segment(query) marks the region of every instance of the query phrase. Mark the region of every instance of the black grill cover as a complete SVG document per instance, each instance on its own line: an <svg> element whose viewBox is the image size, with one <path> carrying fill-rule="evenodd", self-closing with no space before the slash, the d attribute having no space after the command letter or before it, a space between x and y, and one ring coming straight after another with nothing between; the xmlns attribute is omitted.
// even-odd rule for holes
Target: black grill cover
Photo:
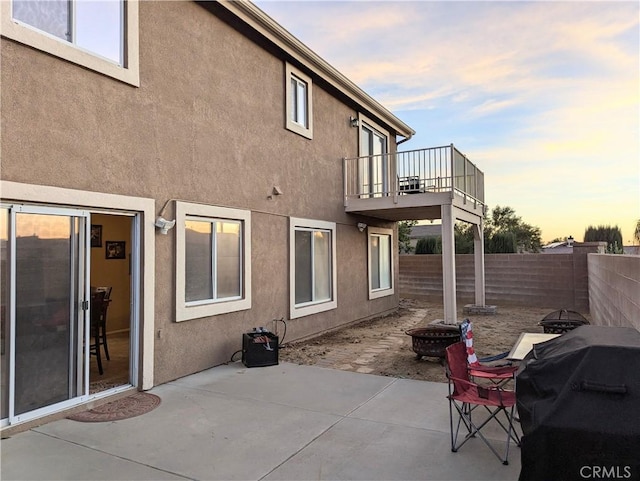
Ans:
<svg viewBox="0 0 640 481"><path fill-rule="evenodd" d="M521 464L520 481L605 479L640 479L640 332L632 328L608 327L584 325L550 341L536 345L522 363L516 382L517 406L522 428Z"/></svg>

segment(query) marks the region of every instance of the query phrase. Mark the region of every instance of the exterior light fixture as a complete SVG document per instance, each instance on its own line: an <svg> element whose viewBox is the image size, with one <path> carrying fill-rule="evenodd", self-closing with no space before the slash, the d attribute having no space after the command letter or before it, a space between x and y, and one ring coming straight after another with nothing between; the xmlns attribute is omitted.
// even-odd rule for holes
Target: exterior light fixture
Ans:
<svg viewBox="0 0 640 481"><path fill-rule="evenodd" d="M169 232L167 231L171 229L175 226L176 220L169 221L164 218L160 216L156 219L155 224L155 226L160 229L160 233L164 235L165 235Z"/></svg>
<svg viewBox="0 0 640 481"><path fill-rule="evenodd" d="M359 122L358 118L352 116L351 115L349 119L350 122L350 126L354 128L358 127L359 126Z"/></svg>

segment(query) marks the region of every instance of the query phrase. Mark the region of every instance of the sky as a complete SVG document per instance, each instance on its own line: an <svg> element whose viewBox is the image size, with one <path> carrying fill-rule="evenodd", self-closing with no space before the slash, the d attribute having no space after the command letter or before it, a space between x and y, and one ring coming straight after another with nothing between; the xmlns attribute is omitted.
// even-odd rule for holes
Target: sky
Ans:
<svg viewBox="0 0 640 481"><path fill-rule="evenodd" d="M541 229L543 242L570 236L581 242L588 226L610 225L620 227L625 245L633 244L633 233L640 216L640 2L603 1L357 1L287 1L267 0L254 3L268 15L416 131L415 137L400 146L399 151L453 144L485 173L485 200L489 208L510 206L523 221Z"/></svg>

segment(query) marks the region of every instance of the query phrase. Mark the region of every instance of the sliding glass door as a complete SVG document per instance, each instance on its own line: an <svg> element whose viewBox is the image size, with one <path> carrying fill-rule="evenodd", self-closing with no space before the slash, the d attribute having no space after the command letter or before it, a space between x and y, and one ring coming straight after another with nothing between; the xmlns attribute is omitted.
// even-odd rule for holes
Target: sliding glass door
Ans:
<svg viewBox="0 0 640 481"><path fill-rule="evenodd" d="M367 194L371 197L379 197L388 193L388 183L389 171L387 151L387 137L365 123L362 124L360 134L360 162L359 166L360 188L361 194Z"/></svg>
<svg viewBox="0 0 640 481"><path fill-rule="evenodd" d="M83 348L87 339L88 289L87 283L88 261L88 237L89 213L78 210L14 205L2 207L0 238L1 243L3 276L2 293L3 352L2 387L10 387L8 396L3 395L2 418L8 417L10 424L45 414L87 394L87 378L88 352ZM8 370L3 367L8 360Z"/></svg>

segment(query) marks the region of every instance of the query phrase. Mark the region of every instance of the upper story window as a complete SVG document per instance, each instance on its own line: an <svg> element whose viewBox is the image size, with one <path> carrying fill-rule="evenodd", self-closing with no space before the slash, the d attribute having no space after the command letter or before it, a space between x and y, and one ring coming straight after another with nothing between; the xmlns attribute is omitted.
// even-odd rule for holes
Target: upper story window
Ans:
<svg viewBox="0 0 640 481"><path fill-rule="evenodd" d="M372 299L394 294L393 283L393 243L392 230L372 227L368 227L368 231L369 283L369 299Z"/></svg>
<svg viewBox="0 0 640 481"><path fill-rule="evenodd" d="M286 128L301 135L310 139L313 137L312 90L312 85L311 78L289 64L286 64Z"/></svg>
<svg viewBox="0 0 640 481"><path fill-rule="evenodd" d="M79 0L12 0L8 2L1 2L3 35L24 44L134 85L139 85L138 62L138 0L99 0L95 1Z"/></svg>
<svg viewBox="0 0 640 481"><path fill-rule="evenodd" d="M176 206L176 257L177 261L176 274L176 308L178 321L247 309L251 308L250 283L250 212L241 210L178 202Z"/></svg>
<svg viewBox="0 0 640 481"><path fill-rule="evenodd" d="M66 41L113 61L119 65L123 65L123 47L124 41L123 28L124 22L123 1L94 1L90 2L63 0L13 0L13 18L23 23Z"/></svg>
<svg viewBox="0 0 640 481"><path fill-rule="evenodd" d="M290 218L290 283L291 287L290 302L290 318L296 318L337 308L336 293L336 248L335 235L336 227L335 223L304 219Z"/></svg>

